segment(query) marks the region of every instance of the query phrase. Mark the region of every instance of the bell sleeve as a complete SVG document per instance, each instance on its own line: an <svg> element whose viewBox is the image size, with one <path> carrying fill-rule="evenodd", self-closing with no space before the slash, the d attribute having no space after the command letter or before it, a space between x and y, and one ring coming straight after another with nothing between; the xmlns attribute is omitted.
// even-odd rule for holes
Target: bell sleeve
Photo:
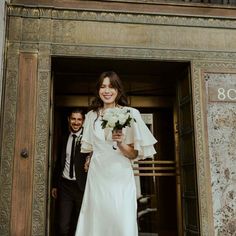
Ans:
<svg viewBox="0 0 236 236"><path fill-rule="evenodd" d="M83 127L84 127L83 134L81 141L81 152L84 153L89 153L93 151L93 142L92 135L93 127L94 117L94 113L95 112L91 111L87 113L85 117L85 121Z"/></svg>
<svg viewBox="0 0 236 236"><path fill-rule="evenodd" d="M135 120L135 121L131 123L131 127L127 127L126 129L125 136L125 143L128 144L132 144L134 145L134 149L138 151L138 159L143 159L147 157L153 156L156 152L153 145L158 141L154 138L154 137L151 132L146 125L143 120L140 113L137 109L131 108L130 107L131 114Z"/></svg>

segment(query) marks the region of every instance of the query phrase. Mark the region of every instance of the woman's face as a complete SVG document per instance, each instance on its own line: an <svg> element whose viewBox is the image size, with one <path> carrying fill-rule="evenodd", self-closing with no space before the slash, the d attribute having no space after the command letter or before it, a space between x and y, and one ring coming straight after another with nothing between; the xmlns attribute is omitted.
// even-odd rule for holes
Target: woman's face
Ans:
<svg viewBox="0 0 236 236"><path fill-rule="evenodd" d="M116 88L112 87L111 82L110 84L110 79L107 77L105 77L102 84L101 85L99 91L99 95L104 104L105 107L114 107L115 105L115 100L118 94L118 92Z"/></svg>

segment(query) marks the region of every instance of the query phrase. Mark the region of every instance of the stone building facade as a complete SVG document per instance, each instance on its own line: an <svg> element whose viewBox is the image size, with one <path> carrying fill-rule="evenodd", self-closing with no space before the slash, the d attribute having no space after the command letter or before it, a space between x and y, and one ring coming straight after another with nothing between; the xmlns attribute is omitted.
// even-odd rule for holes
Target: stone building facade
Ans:
<svg viewBox="0 0 236 236"><path fill-rule="evenodd" d="M236 7L211 6L202 4L184 4L162 3L155 1L103 1L99 2L91 1L28 1L23 1L11 1L7 7L8 26L7 45L3 46L4 36L0 39L0 52L6 49L6 61L0 61L0 65L5 65L4 102L2 106L1 132L0 219L0 235L50 235L48 211L49 206L51 159L52 139L52 83L53 71L52 67L54 58L68 57L73 58L86 58L139 61L155 61L188 63L191 76L190 84L192 107L191 111L194 127L194 165L196 169L196 192L198 201L199 221L199 236L216 236L236 235L236 128ZM5 16L1 14L0 27L4 28ZM5 8L1 2L1 12Z"/></svg>

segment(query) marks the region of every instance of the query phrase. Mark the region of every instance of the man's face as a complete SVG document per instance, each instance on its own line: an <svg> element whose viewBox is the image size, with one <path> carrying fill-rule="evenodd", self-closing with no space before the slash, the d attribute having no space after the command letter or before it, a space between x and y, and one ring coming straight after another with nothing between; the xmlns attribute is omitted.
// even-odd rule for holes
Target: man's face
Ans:
<svg viewBox="0 0 236 236"><path fill-rule="evenodd" d="M68 122L70 131L74 133L78 132L81 127L82 127L84 120L83 121L83 116L79 113L72 113L70 117L68 118Z"/></svg>

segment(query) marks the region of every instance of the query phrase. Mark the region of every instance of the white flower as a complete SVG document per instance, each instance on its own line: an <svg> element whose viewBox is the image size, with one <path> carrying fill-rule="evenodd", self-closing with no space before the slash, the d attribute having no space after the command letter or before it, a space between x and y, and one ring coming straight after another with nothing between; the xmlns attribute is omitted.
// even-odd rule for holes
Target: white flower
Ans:
<svg viewBox="0 0 236 236"><path fill-rule="evenodd" d="M116 129L121 129L127 126L129 126L132 124L130 123L136 120L133 118L132 117L129 109L125 108L110 108L106 110L104 115L102 119L102 128L112 128L113 130Z"/></svg>
<svg viewBox="0 0 236 236"><path fill-rule="evenodd" d="M120 113L119 115L118 113L118 117L119 123L123 125L126 121L128 117L127 118L127 114Z"/></svg>
<svg viewBox="0 0 236 236"><path fill-rule="evenodd" d="M117 121L117 117L113 116L109 116L111 117L108 117L107 122L107 126L111 128L115 127L115 125Z"/></svg>

